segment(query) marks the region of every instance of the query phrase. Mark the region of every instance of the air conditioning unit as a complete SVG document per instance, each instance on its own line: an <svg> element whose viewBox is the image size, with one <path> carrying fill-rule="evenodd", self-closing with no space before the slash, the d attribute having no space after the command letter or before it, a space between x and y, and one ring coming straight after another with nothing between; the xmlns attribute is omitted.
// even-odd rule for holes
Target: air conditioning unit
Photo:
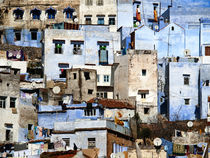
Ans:
<svg viewBox="0 0 210 158"><path fill-rule="evenodd" d="M185 49L184 52L184 56L186 57L190 57L191 55L191 53L189 49Z"/></svg>

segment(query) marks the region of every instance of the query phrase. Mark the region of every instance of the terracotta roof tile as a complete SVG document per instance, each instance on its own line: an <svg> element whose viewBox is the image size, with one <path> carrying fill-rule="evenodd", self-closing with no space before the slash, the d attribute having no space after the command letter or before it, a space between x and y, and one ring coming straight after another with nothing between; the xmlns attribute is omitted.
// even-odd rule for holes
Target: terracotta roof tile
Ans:
<svg viewBox="0 0 210 158"><path fill-rule="evenodd" d="M111 99L98 99L98 103L102 105L103 107L108 108L120 108L120 109L124 108L131 109L135 109L135 107L127 102L126 101ZM94 98L90 100L89 99L88 103L94 103L95 98Z"/></svg>

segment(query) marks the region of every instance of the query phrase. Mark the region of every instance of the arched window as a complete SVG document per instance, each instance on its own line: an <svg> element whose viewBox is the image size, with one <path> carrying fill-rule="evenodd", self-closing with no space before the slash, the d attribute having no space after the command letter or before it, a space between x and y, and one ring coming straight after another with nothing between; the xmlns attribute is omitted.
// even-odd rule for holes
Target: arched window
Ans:
<svg viewBox="0 0 210 158"><path fill-rule="evenodd" d="M56 16L57 11L51 7L46 10L46 14L48 14L48 19L55 19L55 14Z"/></svg>
<svg viewBox="0 0 210 158"><path fill-rule="evenodd" d="M70 7L68 7L64 9L63 13L64 13L66 18L70 19L71 18L72 20L73 16L73 12L76 10Z"/></svg>
<svg viewBox="0 0 210 158"><path fill-rule="evenodd" d="M32 18L34 19L38 19L39 21L40 18L41 10L40 10L36 8L32 10L31 10L30 14L32 14Z"/></svg>
<svg viewBox="0 0 210 158"><path fill-rule="evenodd" d="M15 20L22 19L23 19L24 10L23 10L19 8L15 9L13 12L14 17L15 15Z"/></svg>

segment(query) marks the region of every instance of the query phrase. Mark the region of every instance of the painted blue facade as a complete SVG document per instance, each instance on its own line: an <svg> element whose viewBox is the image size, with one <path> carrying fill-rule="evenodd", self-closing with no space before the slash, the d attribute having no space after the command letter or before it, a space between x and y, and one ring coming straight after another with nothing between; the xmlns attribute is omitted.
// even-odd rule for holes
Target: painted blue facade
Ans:
<svg viewBox="0 0 210 158"><path fill-rule="evenodd" d="M37 38L36 40L32 40L31 33L31 31L27 29L21 29L20 32L21 35L20 40L16 40L15 37L15 29L13 28L9 28L4 30L5 32L4 43L5 43L18 46L33 47L41 48L41 42L40 42L42 39L42 33L39 29L37 32Z"/></svg>
<svg viewBox="0 0 210 158"><path fill-rule="evenodd" d="M199 68L200 64L198 63L184 62L173 62L169 63L169 91L168 96L169 100L168 104L169 108L169 119L170 121L183 120L195 120L198 115L199 111L199 98L198 100L199 90L198 92L199 86L198 82L199 80Z"/></svg>
<svg viewBox="0 0 210 158"><path fill-rule="evenodd" d="M201 95L200 96L200 107L201 119L206 119L208 115L208 108L210 103L209 98L210 100L210 83L209 85L210 77L210 65L208 64L203 64L202 66L201 64L200 71L200 88L199 90Z"/></svg>

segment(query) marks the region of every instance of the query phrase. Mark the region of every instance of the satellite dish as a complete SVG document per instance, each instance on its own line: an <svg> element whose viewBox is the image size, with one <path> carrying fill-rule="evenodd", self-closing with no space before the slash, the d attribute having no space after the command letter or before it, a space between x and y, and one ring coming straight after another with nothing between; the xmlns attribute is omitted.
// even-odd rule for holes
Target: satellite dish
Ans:
<svg viewBox="0 0 210 158"><path fill-rule="evenodd" d="M193 122L191 121L190 120L187 124L187 126L191 128L193 126Z"/></svg>
<svg viewBox="0 0 210 158"><path fill-rule="evenodd" d="M185 49L184 52L184 56L186 57L191 56L191 53L189 49Z"/></svg>
<svg viewBox="0 0 210 158"><path fill-rule="evenodd" d="M155 30L158 30L159 28L159 26L157 25L155 25Z"/></svg>
<svg viewBox="0 0 210 158"><path fill-rule="evenodd" d="M136 22L136 25L139 26L141 24L138 22Z"/></svg>
<svg viewBox="0 0 210 158"><path fill-rule="evenodd" d="M76 18L75 17L74 22L78 22L78 18Z"/></svg>
<svg viewBox="0 0 210 158"><path fill-rule="evenodd" d="M161 146L162 142L163 141L159 138L155 138L153 142L155 146Z"/></svg>
<svg viewBox="0 0 210 158"><path fill-rule="evenodd" d="M55 86L52 91L53 91L54 94L56 94L60 93L61 90L59 86Z"/></svg>
<svg viewBox="0 0 210 158"><path fill-rule="evenodd" d="M73 16L76 16L77 14L77 12L73 12Z"/></svg>
<svg viewBox="0 0 210 158"><path fill-rule="evenodd" d="M32 87L35 87L36 84L33 80L32 85Z"/></svg>

